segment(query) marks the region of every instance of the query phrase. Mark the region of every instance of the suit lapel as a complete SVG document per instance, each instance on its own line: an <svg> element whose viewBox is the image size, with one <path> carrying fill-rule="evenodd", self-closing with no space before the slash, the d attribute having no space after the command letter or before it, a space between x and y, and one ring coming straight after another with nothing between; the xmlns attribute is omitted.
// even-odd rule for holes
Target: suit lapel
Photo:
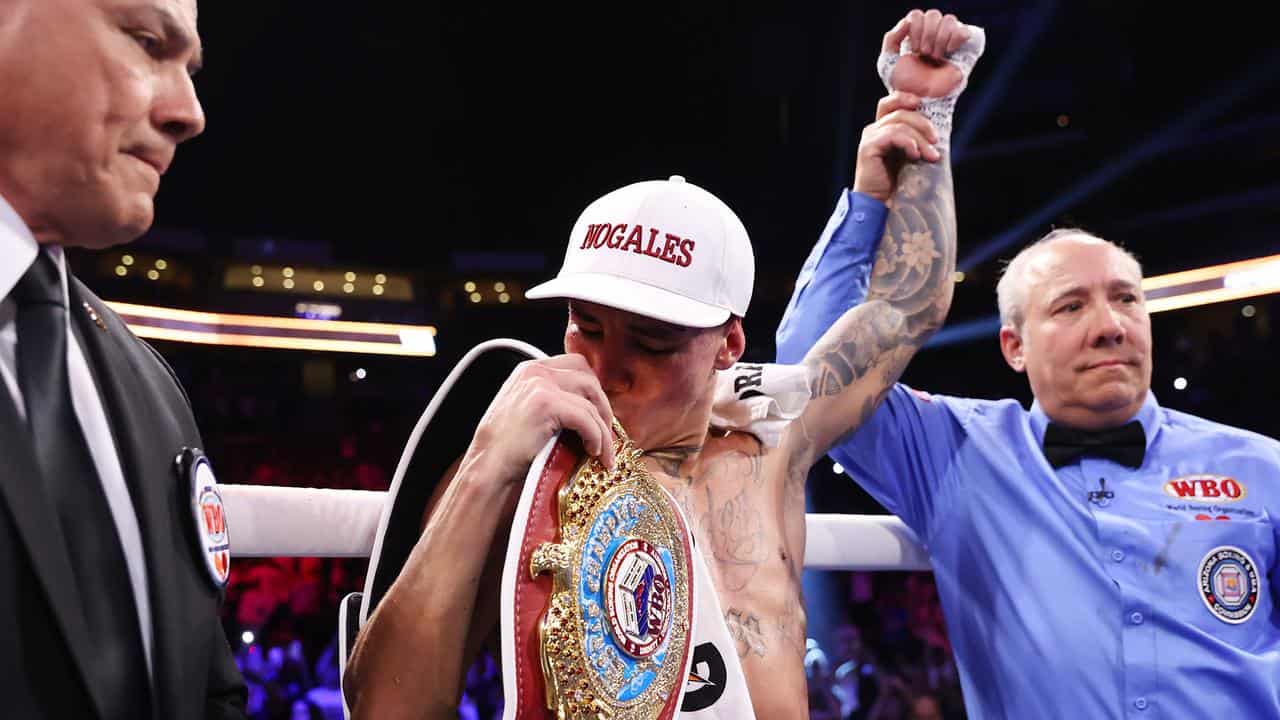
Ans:
<svg viewBox="0 0 1280 720"><path fill-rule="evenodd" d="M13 397L7 392L0 392L0 437L6 438L5 463L0 468L0 495L10 508L12 520L19 533L76 665L99 712L102 704L95 671L96 660L66 547L59 530L59 523L45 489L26 423L18 413Z"/></svg>
<svg viewBox="0 0 1280 720"><path fill-rule="evenodd" d="M191 657L206 657L196 652L201 639L189 637L186 615L200 607L202 598L192 597L193 584L181 581L190 570L178 564L183 553L174 550L174 544L186 544L185 527L175 527L179 506L184 500L173 466L187 435L195 435L189 417L184 420L158 398L164 397L154 384L171 382L148 351L132 337L122 321L76 280L70 290L74 320L80 324L84 346L96 371L100 392L112 425L121 464L138 519L146 557L148 585L153 625L153 694L159 717L181 716L181 690L191 686L192 673L205 673L205 668L188 667ZM90 307L105 326L105 332L89 314Z"/></svg>

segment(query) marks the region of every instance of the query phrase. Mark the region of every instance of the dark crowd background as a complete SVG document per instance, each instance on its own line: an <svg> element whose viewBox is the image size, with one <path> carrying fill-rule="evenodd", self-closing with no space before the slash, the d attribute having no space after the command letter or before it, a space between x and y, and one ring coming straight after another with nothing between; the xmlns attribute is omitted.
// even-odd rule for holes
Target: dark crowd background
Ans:
<svg viewBox="0 0 1280 720"><path fill-rule="evenodd" d="M564 307L522 301L522 289L555 273L572 222L590 200L624 183L678 173L716 193L738 211L754 239L757 287L747 322L748 360L772 360L773 334L800 265L851 172L858 138L883 91L873 69L882 33L912 6L885 2L584 4L307 3L260 0L250 10L238 3L202 3L200 20L207 61L196 82L208 115L208 131L181 150L159 196L157 226L136 245L73 257L78 273L104 298L191 309L282 315L342 312L340 318L435 326L438 355L426 359L156 342L188 389L220 482L385 490L413 423L444 375L472 344L500 335L522 338L554 353L560 346ZM988 49L960 103L953 151L963 273L943 341L921 352L904 379L933 392L1029 400L1028 388L1000 359L991 324L1000 260L1054 225L1080 225L1129 247L1156 274L1280 253L1280 189L1273 169L1280 160L1280 60L1266 33L1251 32L1250 10L1196 4L962 0L939 6L987 29ZM811 638L806 660L813 718L963 718L956 673L932 577L926 573L809 573L805 576ZM335 634L338 600L364 583L363 560L235 559L223 621L249 683L254 718L339 718ZM1155 392L1163 404L1277 437L1275 295L1154 314ZM392 275L408 290L393 297L283 286L284 269ZM824 459L810 474L811 511L875 513L883 510ZM501 705L500 671L489 656L470 671L460 718L497 718ZM261 287L232 281L257 266Z"/></svg>

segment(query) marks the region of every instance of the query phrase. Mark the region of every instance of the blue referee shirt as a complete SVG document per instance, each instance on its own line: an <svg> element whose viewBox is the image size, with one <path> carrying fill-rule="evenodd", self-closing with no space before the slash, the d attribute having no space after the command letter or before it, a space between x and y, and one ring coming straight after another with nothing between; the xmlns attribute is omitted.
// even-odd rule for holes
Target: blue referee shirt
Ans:
<svg viewBox="0 0 1280 720"><path fill-rule="evenodd" d="M1055 471L1043 457L1042 440L1048 420L1036 404L1028 412L1013 400L991 401L928 395L898 384L871 418L831 454L866 490L913 529L929 551L971 718L1280 718L1280 615L1276 611L1277 525L1280 514L1280 442L1162 407L1150 393L1136 417L1146 433L1147 453L1137 470L1103 459L1086 458ZM845 244L829 243L788 313L787 353L804 352L830 325L816 325L832 312L810 304L826 297L849 307L862 299L823 267L841 248L860 244L856 227Z"/></svg>
<svg viewBox="0 0 1280 720"><path fill-rule="evenodd" d="M845 190L839 195L835 209L799 274L794 291L776 334L778 363L798 364L812 345L845 311L865 300L875 255L886 223L887 209L882 203L862 193Z"/></svg>

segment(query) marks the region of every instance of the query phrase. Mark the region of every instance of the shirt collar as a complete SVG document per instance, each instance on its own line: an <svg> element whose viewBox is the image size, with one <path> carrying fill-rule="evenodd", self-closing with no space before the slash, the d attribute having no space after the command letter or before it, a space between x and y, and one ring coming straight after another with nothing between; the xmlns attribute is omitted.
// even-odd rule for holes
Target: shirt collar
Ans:
<svg viewBox="0 0 1280 720"><path fill-rule="evenodd" d="M4 197L0 194L0 258L5 258L6 262L0 264L0 301L6 300L19 280L31 266L42 248L27 225ZM49 245L42 247L52 257L59 269L63 285L65 303L67 285L64 255L60 247Z"/></svg>
<svg viewBox="0 0 1280 720"><path fill-rule="evenodd" d="M1153 392L1148 390L1144 403L1133 417L1129 418L1125 423L1136 420L1143 426L1146 443L1146 449L1149 451L1155 440L1163 421L1163 412ZM1045 432L1050 421L1037 400L1033 402L1029 413L1031 427L1038 445L1043 445Z"/></svg>

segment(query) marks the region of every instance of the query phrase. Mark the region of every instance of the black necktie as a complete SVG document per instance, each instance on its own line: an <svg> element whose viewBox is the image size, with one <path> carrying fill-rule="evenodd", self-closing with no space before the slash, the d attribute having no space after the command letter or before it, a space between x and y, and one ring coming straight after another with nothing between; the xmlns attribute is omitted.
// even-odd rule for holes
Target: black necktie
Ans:
<svg viewBox="0 0 1280 720"><path fill-rule="evenodd" d="M1143 426L1136 420L1119 427L1096 431L1080 430L1067 427L1051 422L1047 426L1043 442L1045 456L1055 469L1072 463L1085 456L1103 458L1135 468L1140 467L1145 455L1146 440Z"/></svg>
<svg viewBox="0 0 1280 720"><path fill-rule="evenodd" d="M11 295L17 304L17 370L29 426L46 493L54 507L61 538L65 542L95 656L94 663L105 704L105 717L112 720L149 717L148 683L136 608L123 552L106 497L73 406L68 374L67 343L68 321L60 272L51 258L42 252L16 285Z"/></svg>

